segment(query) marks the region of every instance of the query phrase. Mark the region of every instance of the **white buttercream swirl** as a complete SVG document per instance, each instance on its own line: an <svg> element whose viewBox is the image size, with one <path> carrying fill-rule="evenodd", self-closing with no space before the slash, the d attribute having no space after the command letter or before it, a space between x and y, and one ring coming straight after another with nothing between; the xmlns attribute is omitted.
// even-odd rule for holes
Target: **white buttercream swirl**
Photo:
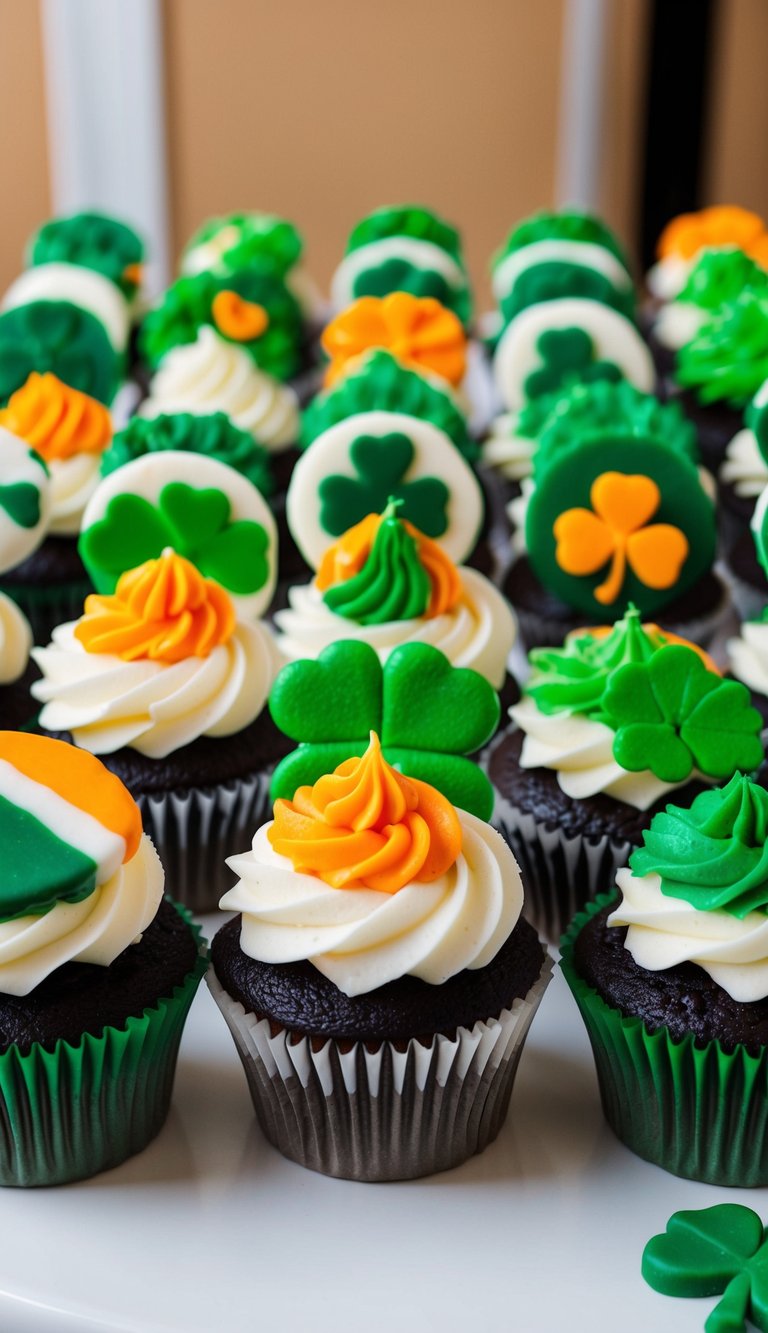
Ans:
<svg viewBox="0 0 768 1333"><path fill-rule="evenodd" d="M144 835L134 856L84 900L77 903L60 902L44 915L29 915L0 923L0 992L16 996L27 995L49 975L69 961L108 966L130 945L138 940L155 917L163 895L164 873L157 852L148 837Z"/></svg>
<svg viewBox="0 0 768 1333"><path fill-rule="evenodd" d="M79 534L84 511L89 500L101 479L100 467L101 455L96 453L79 453L67 459L55 459L48 463L51 486L51 519L48 532L73 536Z"/></svg>
<svg viewBox="0 0 768 1333"><path fill-rule="evenodd" d="M87 652L74 635L76 621L55 628L51 645L34 649L32 654L44 677L33 685L32 694L44 703L39 722L46 730L70 732L76 744L94 754L112 753L126 745L151 758L162 758L202 736L223 737L239 732L257 718L263 709L280 662L270 631L258 623L238 623L232 637L205 657L193 657L171 664L148 660L126 661L117 656Z"/></svg>
<svg viewBox="0 0 768 1333"><path fill-rule="evenodd" d="M667 793L682 785L662 782L651 771L627 772L613 757L614 731L605 724L581 715L561 711L550 715L541 712L530 697L526 697L509 710L510 717L525 734L520 760L521 767L528 769L543 767L555 771L560 788L573 799L582 799L603 793L645 811Z"/></svg>
<svg viewBox="0 0 768 1333"><path fill-rule="evenodd" d="M731 671L734 677L759 694L768 696L768 622L758 621L744 621L741 626L739 636L728 641L727 650Z"/></svg>
<svg viewBox="0 0 768 1333"><path fill-rule="evenodd" d="M306 959L348 996L361 995L409 974L436 986L465 969L479 969L491 962L516 925L524 899L518 868L506 844L490 826L467 812L457 811L462 831L462 851L451 869L432 883L412 882L393 894L364 889L334 889L317 877L297 872L289 859L275 853L268 839L269 823L255 833L251 851L227 860L240 879L220 901L221 909L242 912L240 946L247 955L265 963L285 963Z"/></svg>
<svg viewBox="0 0 768 1333"><path fill-rule="evenodd" d="M249 433L260 443L275 453L295 443L299 432L299 411L297 398L293 390L259 368L245 349L220 337L212 327L205 325L200 328L195 342L174 347L165 356L151 384L149 396L141 406L140 415L151 417L164 413L185 412L203 416L223 410L237 427Z"/></svg>
<svg viewBox="0 0 768 1333"><path fill-rule="evenodd" d="M24 672L28 664L32 642L31 628L24 614L8 596L0 592L0 685L10 684L18 679Z"/></svg>
<svg viewBox="0 0 768 1333"><path fill-rule="evenodd" d="M671 301L683 290L693 267L701 252L699 250L693 257L685 258L673 253L658 261L648 272L646 282L650 292L658 301Z"/></svg>
<svg viewBox="0 0 768 1333"><path fill-rule="evenodd" d="M637 965L651 971L661 971L688 961L698 965L738 1003L751 1003L768 997L768 917L763 911L751 911L743 919L723 910L698 910L688 901L662 893L660 875L634 876L628 867L617 872L617 883L623 895L621 904L608 917L608 926L628 926L625 944Z"/></svg>
<svg viewBox="0 0 768 1333"><path fill-rule="evenodd" d="M493 421L489 435L482 447L483 461L500 472L510 480L519 481L530 476L533 469L533 458L537 445L537 440L517 433L518 412L503 413Z"/></svg>
<svg viewBox="0 0 768 1333"><path fill-rule="evenodd" d="M383 664L396 647L413 642L429 643L444 653L454 667L470 667L479 672L498 690L504 682L508 658L516 636L516 621L510 606L490 581L473 569L462 567L460 571L463 587L463 596L453 610L432 618L419 617L376 625L363 625L337 614L328 607L314 582L288 589L289 607L274 614L279 651L288 659L315 658L332 643L347 639L363 640L374 648Z"/></svg>
<svg viewBox="0 0 768 1333"><path fill-rule="evenodd" d="M709 317L707 311L691 302L675 300L662 307L652 331L659 344L670 350L678 350L688 345L696 336Z"/></svg>
<svg viewBox="0 0 768 1333"><path fill-rule="evenodd" d="M733 486L735 492L738 496L757 499L768 484L768 465L760 452L754 432L747 427L736 433L727 446L725 459L720 470L720 480Z"/></svg>

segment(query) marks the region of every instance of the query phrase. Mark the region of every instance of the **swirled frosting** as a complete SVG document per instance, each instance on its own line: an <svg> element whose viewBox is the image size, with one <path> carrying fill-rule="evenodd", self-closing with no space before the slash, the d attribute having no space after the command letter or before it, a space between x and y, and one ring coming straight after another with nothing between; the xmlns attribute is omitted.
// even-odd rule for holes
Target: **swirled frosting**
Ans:
<svg viewBox="0 0 768 1333"><path fill-rule="evenodd" d="M0 593L0 685L9 684L17 680L26 669L32 644L32 634L30 626L24 615L12 600L4 594Z"/></svg>
<svg viewBox="0 0 768 1333"><path fill-rule="evenodd" d="M341 639L362 639L372 646L383 663L397 646L414 641L427 642L440 649L454 666L474 668L498 690L504 682L508 659L516 634L515 616L504 599L487 578L470 568L461 567L462 596L450 611L431 617L424 616L381 624L363 625L336 614L326 603L317 581L291 588L288 593L289 607L275 613L278 648L286 659L316 658L324 648Z"/></svg>
<svg viewBox="0 0 768 1333"><path fill-rule="evenodd" d="M221 338L208 324L200 328L195 341L171 348L164 357L152 383L149 396L140 409L143 416L187 412L203 416L223 410L239 428L248 432L271 451L279 451L296 442L299 432L298 402L293 391L256 366L253 359L244 348Z"/></svg>
<svg viewBox="0 0 768 1333"><path fill-rule="evenodd" d="M739 635L728 642L727 651L732 674L739 680L757 693L768 696L768 621L742 621Z"/></svg>
<svg viewBox="0 0 768 1333"><path fill-rule="evenodd" d="M396 865L401 886L393 888L389 868L385 873L386 889L366 887L356 874L347 888L335 887L277 850L284 843L276 831L277 820L258 829L249 852L228 860L239 881L221 900L222 909L242 912L240 946L247 955L267 963L286 963L306 959L350 997L366 993L408 974L438 986L464 969L480 969L492 960L517 923L524 898L515 860L498 833L467 812L431 808L430 819L441 828L436 838L431 834L426 859L419 864L423 849L421 833L412 833L397 820L409 786L431 792L422 810L438 795L424 784L401 779L396 794L390 782L398 777L392 769L385 791L377 783L361 805L356 793L352 810L358 825L366 826L386 813L396 820L379 838L372 854ZM345 819L345 790L330 806L340 820ZM417 848L415 873L401 873ZM337 829L329 829L329 841L337 851ZM353 832L352 859L360 844ZM354 759L341 767L347 769L364 761ZM311 844L323 854L325 840ZM456 822L460 839L455 854Z"/></svg>
<svg viewBox="0 0 768 1333"><path fill-rule="evenodd" d="M725 459L720 470L720 479L732 486L737 495L746 498L757 498L768 484L768 466L760 451L754 432L747 427L736 433L727 446Z"/></svg>
<svg viewBox="0 0 768 1333"><path fill-rule="evenodd" d="M466 334L457 316L432 297L419 298L408 292L392 292L382 298L371 296L361 297L329 323L322 334L321 344L330 361L326 370L325 383L329 386L345 373L351 363L374 347L384 347L401 363L414 370L430 372L457 387L463 379L466 369Z"/></svg>

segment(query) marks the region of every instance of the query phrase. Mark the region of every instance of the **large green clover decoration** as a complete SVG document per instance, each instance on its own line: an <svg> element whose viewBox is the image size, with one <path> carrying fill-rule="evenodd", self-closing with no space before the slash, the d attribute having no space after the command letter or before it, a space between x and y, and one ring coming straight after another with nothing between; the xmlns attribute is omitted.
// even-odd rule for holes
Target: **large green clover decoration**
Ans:
<svg viewBox="0 0 768 1333"><path fill-rule="evenodd" d="M761 1219L754 1211L739 1204L724 1203L701 1209L676 1212L669 1219L665 1232L653 1237L645 1247L642 1258L642 1276L654 1290L668 1296L695 1298L722 1295L721 1299L707 1319L704 1327L707 1333L747 1333L747 1319L761 1330L768 1330L768 1244Z"/></svg>
<svg viewBox="0 0 768 1333"><path fill-rule="evenodd" d="M759 738L762 723L759 712L751 706L748 688L736 681L726 680L708 669L693 648L673 645L661 649L645 662L625 665L610 678L602 700L603 718L616 732L612 754L623 769L632 772L649 770L663 782L684 782L695 770L713 778L729 778L737 769L748 773L758 767L764 758L764 748Z"/></svg>
<svg viewBox="0 0 768 1333"><path fill-rule="evenodd" d="M411 643L396 649L382 666L374 649L362 641L344 640L327 647L316 660L303 659L286 665L277 677L268 703L276 726L297 743L297 748L277 765L271 784L272 798L292 798L298 786L310 785L353 755L365 753L371 729L379 733L385 758L403 773L434 785L455 805L487 821L492 813L493 793L488 778L468 756L481 747L497 728L500 712L498 696L487 680L471 669L453 667L443 653L429 644Z"/></svg>
<svg viewBox="0 0 768 1333"><path fill-rule="evenodd" d="M79 551L97 590L111 594L123 572L160 555L167 546L189 559L205 575L217 581L231 593L242 597L253 594L264 586L269 576L268 553L269 537L263 526L251 520L230 521L231 503L224 492L215 487L196 489L182 482L171 482L162 487L156 503L132 493L117 494L109 501L104 516L80 535Z"/></svg>
<svg viewBox="0 0 768 1333"><path fill-rule="evenodd" d="M413 461L415 452L413 443L404 433L393 433L380 436L359 436L350 445L350 459L357 473L355 478L336 474L323 478L319 486L321 525L330 536L337 537L371 513L383 513L390 498L400 500L399 516L409 521L429 537L436 538L444 534L448 526L447 506L450 492L444 481L436 477L423 477L410 481L404 479Z"/></svg>
<svg viewBox="0 0 768 1333"><path fill-rule="evenodd" d="M537 342L537 348L542 364L526 378L524 388L526 398L533 399L577 381L582 383L606 379L616 383L623 378L621 371L617 365L609 361L596 358L593 341L588 332L577 327L559 329L555 328L546 330L541 334Z"/></svg>

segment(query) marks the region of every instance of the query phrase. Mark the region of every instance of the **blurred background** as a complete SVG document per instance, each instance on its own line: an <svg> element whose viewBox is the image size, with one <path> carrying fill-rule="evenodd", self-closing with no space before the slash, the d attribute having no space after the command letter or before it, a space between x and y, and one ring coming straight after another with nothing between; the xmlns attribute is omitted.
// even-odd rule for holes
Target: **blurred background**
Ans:
<svg viewBox="0 0 768 1333"><path fill-rule="evenodd" d="M768 214L768 85L762 65L768 48L767 0L442 0L388 0L384 3L253 0L0 0L0 171L5 182L0 240L0 290L18 273L25 238L50 213L97 206L122 214L146 233L153 247L155 291L166 281L182 243L205 216L234 209L265 209L295 220L307 239L309 268L325 286L354 221L379 204L423 201L460 226L480 297L487 297L487 263L513 221L540 206L573 201L601 212L639 259L648 262L651 239L673 212L711 202L735 202Z"/></svg>

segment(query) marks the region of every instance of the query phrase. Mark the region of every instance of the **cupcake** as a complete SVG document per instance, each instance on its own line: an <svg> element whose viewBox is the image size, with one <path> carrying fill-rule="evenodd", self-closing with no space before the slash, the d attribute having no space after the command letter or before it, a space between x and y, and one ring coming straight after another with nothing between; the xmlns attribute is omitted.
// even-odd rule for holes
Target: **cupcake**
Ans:
<svg viewBox="0 0 768 1333"><path fill-rule="evenodd" d="M516 865L506 846L488 825L454 806L433 787L398 773L384 759L374 733L367 750L275 806L273 820L256 831L251 850L230 860L239 882L222 899L221 908L239 913L215 935L209 985L235 1040L262 1130L281 1153L309 1168L345 1178L370 1181L412 1178L453 1167L488 1146L503 1123L524 1038L549 978L551 963L533 931L520 917L524 893Z"/></svg>
<svg viewBox="0 0 768 1333"><path fill-rule="evenodd" d="M576 918L562 943L562 970L584 1017L595 1057L604 1113L613 1131L633 1152L677 1175L726 1187L765 1186L768 1182L766 1119L768 1112L768 946L766 933L768 793L749 778L737 773L726 786L700 794L689 806L672 805L656 815L643 841L616 877L619 892L605 894Z"/></svg>
<svg viewBox="0 0 768 1333"><path fill-rule="evenodd" d="M1 904L3 945L0 966L0 1102L3 1126L0 1184L16 1186L49 1186L92 1176L142 1150L161 1129L168 1111L179 1043L186 1016L205 966L200 937L183 912L163 896L164 871L150 839L143 833L140 810L120 781L92 756L48 737L1 732L5 866Z"/></svg>
<svg viewBox="0 0 768 1333"><path fill-rule="evenodd" d="M502 733L488 756L488 772L497 795L494 820L514 851L527 884L526 910L541 933L555 940L575 911L609 884L672 789L681 787L680 798L688 801L707 783L729 777L738 769L751 772L763 762L762 720L743 684L722 678L703 651L650 624L644 624L633 606L613 628L573 633L562 646L530 652L531 673L520 703L509 709L514 728Z"/></svg>
<svg viewBox="0 0 768 1333"><path fill-rule="evenodd" d="M719 515L723 557L732 577L733 597L742 615L749 616L757 612L768 596L764 572L757 558L751 524L757 502L768 483L768 380L757 392L746 410L743 426L728 443L718 478Z"/></svg>
<svg viewBox="0 0 768 1333"><path fill-rule="evenodd" d="M768 628L766 603L768 594L768 484L756 506L750 531L756 551L756 569L753 584L738 584L735 594L741 603L745 617L740 626L738 635L728 641L727 649L731 673L752 691L755 705L768 723L768 678L765 671L768 666ZM762 583L762 589L758 588L758 583Z"/></svg>
<svg viewBox="0 0 768 1333"><path fill-rule="evenodd" d="M622 384L595 383L577 386L560 400L539 437L532 479L521 503L511 502L524 536L525 553L514 560L502 588L518 613L522 637L527 647L561 642L570 630L616 616L631 599L645 615L663 612L664 623L673 631L704 645L712 640L729 612L725 584L712 570L716 549L715 510L707 478L698 471L695 434L678 410Z"/></svg>
<svg viewBox="0 0 768 1333"><path fill-rule="evenodd" d="M140 297L143 272L146 255L144 242L134 229L120 219L98 212L82 212L52 219L42 225L29 240L25 257L27 268L50 264L70 264L95 271L111 281L132 306Z"/></svg>
<svg viewBox="0 0 768 1333"><path fill-rule="evenodd" d="M768 272L738 248L704 249L694 263L680 292L661 309L653 327L651 339L665 354L674 353L692 341L707 322L735 300L745 289L764 294L768 289ZM674 364L674 357L668 355L664 374L668 375ZM765 257L768 258L768 237Z"/></svg>
<svg viewBox="0 0 768 1333"><path fill-rule="evenodd" d="M324 386L330 388L368 353L377 348L385 349L403 366L424 376L444 389L445 384L457 390L465 377L467 361L467 336L455 313L431 297L416 297L409 293L397 291L382 297L361 297L343 310L325 327L320 341L327 360L324 373Z"/></svg>
<svg viewBox="0 0 768 1333"><path fill-rule="evenodd" d="M382 297L397 291L408 292L417 297L432 297L454 312L465 326L470 323L472 311L471 289L458 231L434 212L419 206L382 207L361 220L353 229L347 242L344 257L333 275L331 286L331 302L334 310L340 311L358 297L369 296Z"/></svg>
<svg viewBox="0 0 768 1333"><path fill-rule="evenodd" d="M657 261L647 275L647 285L652 296L657 302L667 302L676 298L685 287L694 266L705 250L739 250L759 263L768 263L768 235L764 221L756 214L740 207L729 205L717 205L691 213L680 215L669 222L662 232L657 245Z"/></svg>

